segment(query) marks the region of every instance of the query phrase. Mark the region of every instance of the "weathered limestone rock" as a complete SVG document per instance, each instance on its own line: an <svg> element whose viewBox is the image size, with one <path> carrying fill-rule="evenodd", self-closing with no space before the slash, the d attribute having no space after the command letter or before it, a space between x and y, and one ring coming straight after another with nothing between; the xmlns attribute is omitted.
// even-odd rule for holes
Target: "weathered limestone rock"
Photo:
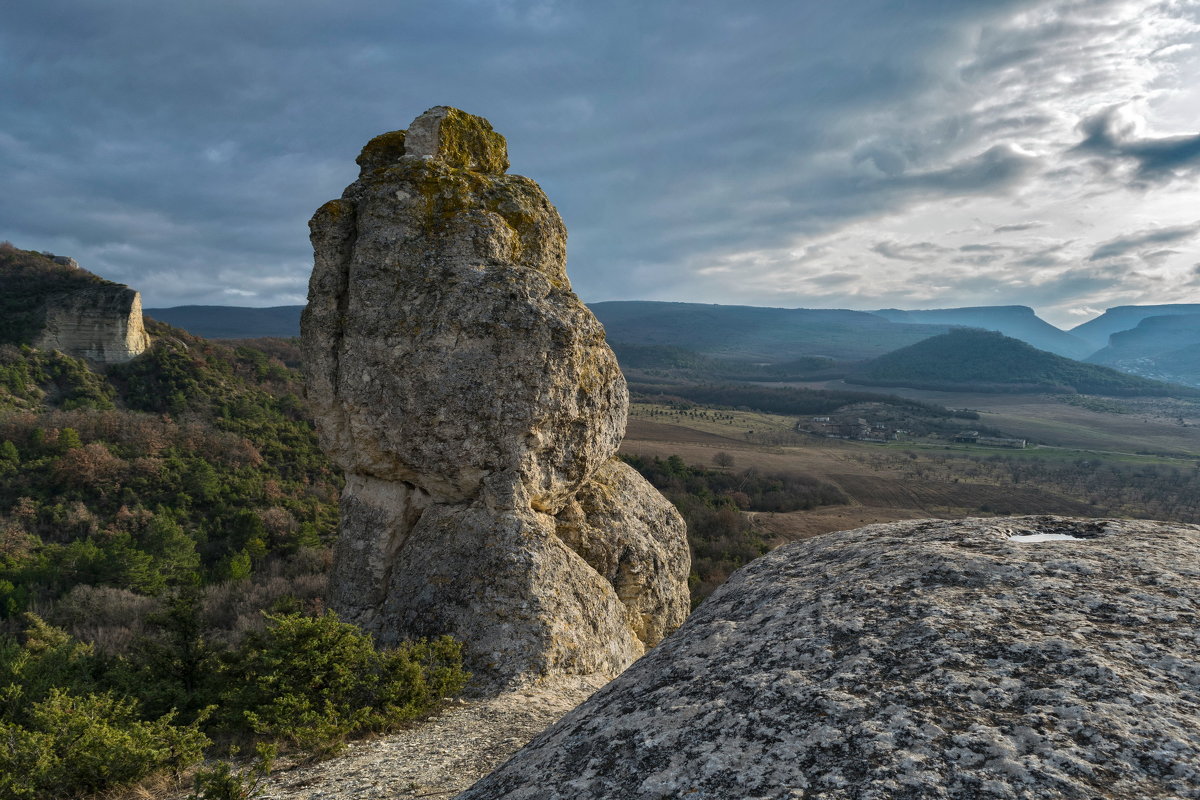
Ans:
<svg viewBox="0 0 1200 800"><path fill-rule="evenodd" d="M589 565L587 553L561 540L554 515L565 514L578 529L581 500L599 471L606 470L623 434L628 402L626 387L600 324L572 292L565 271L566 231L555 209L532 180L508 174L505 141L484 119L442 106L420 115L408 129L372 138L359 156L360 176L339 198L320 207L310 224L316 258L302 328L309 390L323 444L348 475L331 586L331 605L387 642L411 635L449 632L467 641L473 667L502 683L558 673L615 674L683 618L688 567L682 524L649 485L625 478L621 491L634 505L625 516L605 511L606 523L630 522L605 532L611 552L628 562L617 572ZM650 531L651 519L667 527Z"/></svg>
<svg viewBox="0 0 1200 800"><path fill-rule="evenodd" d="M928 798L1072 798L1078 800L1200 796L1200 526L1136 521L1025 517L890 523L829 535L783 547L740 570L699 608L678 632L459 799L562 800L569 798L806 798L826 800L914 800Z"/></svg>
<svg viewBox="0 0 1200 800"><path fill-rule="evenodd" d="M650 648L682 624L689 611L689 596L673 581L662 581L662 575L686 577L690 570L690 553L685 538L677 535L685 526L680 513L635 470L623 462L613 459L601 467L581 489L574 500L557 517L556 532L560 538L611 584L626 608L627 623L644 645Z"/></svg>
<svg viewBox="0 0 1200 800"><path fill-rule="evenodd" d="M122 285L105 283L47 297L44 327L33 343L36 348L48 350L58 350L65 354L103 364L123 363L145 351L150 346L150 338L144 328L140 293Z"/></svg>

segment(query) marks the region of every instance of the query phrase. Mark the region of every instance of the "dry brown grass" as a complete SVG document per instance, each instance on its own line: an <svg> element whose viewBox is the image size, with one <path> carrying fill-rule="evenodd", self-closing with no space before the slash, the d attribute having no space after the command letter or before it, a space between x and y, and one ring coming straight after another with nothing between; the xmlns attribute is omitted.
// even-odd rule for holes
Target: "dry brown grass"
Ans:
<svg viewBox="0 0 1200 800"><path fill-rule="evenodd" d="M622 453L664 458L674 454L695 465L711 465L718 451L732 455L737 469L753 467L767 473L812 475L838 485L852 501L848 504L786 513L752 512L751 517L765 539L775 544L876 523L933 517L950 519L999 513L1055 513L1087 516L1093 509L1086 503L1038 487L999 485L965 480L931 472L926 478L914 478L912 469L896 469L897 451L871 444L801 436L796 443L782 446L757 443L753 437L717 434L710 419L683 417L672 423L635 416L630 418ZM760 421L760 430L777 430L792 423L792 418L778 416L768 425Z"/></svg>

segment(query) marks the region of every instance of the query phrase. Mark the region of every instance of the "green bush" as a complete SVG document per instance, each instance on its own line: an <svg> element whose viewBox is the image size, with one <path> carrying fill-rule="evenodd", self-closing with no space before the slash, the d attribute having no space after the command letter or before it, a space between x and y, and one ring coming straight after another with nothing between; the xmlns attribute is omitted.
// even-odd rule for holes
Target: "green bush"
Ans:
<svg viewBox="0 0 1200 800"><path fill-rule="evenodd" d="M28 721L27 713L32 705L49 697L54 688L66 687L76 692L88 692L99 689L97 678L102 666L92 646L75 641L64 631L49 625L36 615L26 613L24 617L27 626L22 643L9 636L0 636L0 719L21 722Z"/></svg>
<svg viewBox="0 0 1200 800"><path fill-rule="evenodd" d="M462 670L461 645L447 637L428 642L407 643L391 650L377 650L370 636L354 626L340 621L333 612L311 618L300 614L268 615L267 630L249 635L240 647L226 658L225 673L238 677L220 697L226 724L232 731L248 724L258 736L281 740L318 754L340 751L349 735L368 730L384 730L433 710L439 700L462 689L469 675Z"/></svg>
<svg viewBox="0 0 1200 800"><path fill-rule="evenodd" d="M138 701L107 693L79 695L55 688L47 699L32 706L23 742L32 752L16 746L7 752L0 750L0 773L21 770L17 778L24 786L14 796L56 798L80 792L94 792L134 782L162 770L178 772L200 760L209 740L195 725L175 726L172 713L153 721L138 720Z"/></svg>
<svg viewBox="0 0 1200 800"><path fill-rule="evenodd" d="M7 636L0 640L0 800L58 798L128 784L163 770L179 771L199 761L209 741L196 723L176 726L173 711L150 721L141 717L138 700L99 690L104 664L89 645L82 644L33 615L28 615L24 643Z"/></svg>
<svg viewBox="0 0 1200 800"><path fill-rule="evenodd" d="M195 793L189 795L188 800L250 800L259 796L264 782L270 772L275 755L275 749L272 745L260 744L257 749L257 758L247 767L236 771L231 763L223 761L212 766L198 770L194 782ZM235 749L230 755L237 754Z"/></svg>

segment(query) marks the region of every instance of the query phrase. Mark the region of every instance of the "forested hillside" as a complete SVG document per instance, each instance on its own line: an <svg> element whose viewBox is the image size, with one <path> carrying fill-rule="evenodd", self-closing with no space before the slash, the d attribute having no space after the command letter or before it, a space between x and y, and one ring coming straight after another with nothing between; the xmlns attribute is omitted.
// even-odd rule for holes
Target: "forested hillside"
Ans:
<svg viewBox="0 0 1200 800"><path fill-rule="evenodd" d="M78 584L154 593L188 583L208 584L242 576L328 544L336 527L338 479L324 459L303 406L298 373L250 347L227 348L160 325L151 327L158 343L143 356L98 375L83 362L61 355L11 347L0 350L0 407L11 411L0 417L0 527L4 532L6 562L0 576L0 615L10 617L32 606L51 603Z"/></svg>
<svg viewBox="0 0 1200 800"><path fill-rule="evenodd" d="M324 612L322 601L331 540L335 534L340 480L319 449L293 362L295 344L270 342L271 354L246 343L230 346L203 340L159 323L147 322L155 346L130 362L98 369L81 360L11 344L0 345L0 740L0 799L71 797L182 769L232 742L279 745L314 752L333 751L356 732L387 729L430 708L465 682L458 644L447 640L380 651L365 634ZM208 783L202 797L228 797L243 778L220 769L199 776Z"/></svg>
<svg viewBox="0 0 1200 800"><path fill-rule="evenodd" d="M992 392L1028 392L1081 393L1105 395L1180 396L1193 393L1186 388L1141 378L1104 367L1079 362L1046 352L996 332L968 329L959 329L892 352L870 361L853 370L847 382L869 385Z"/></svg>

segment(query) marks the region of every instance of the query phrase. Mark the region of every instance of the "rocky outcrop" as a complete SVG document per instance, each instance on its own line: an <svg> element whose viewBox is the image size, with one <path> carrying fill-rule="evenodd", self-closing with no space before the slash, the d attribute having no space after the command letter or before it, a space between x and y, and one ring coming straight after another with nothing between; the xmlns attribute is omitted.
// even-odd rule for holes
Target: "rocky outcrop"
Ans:
<svg viewBox="0 0 1200 800"><path fill-rule="evenodd" d="M627 390L601 325L572 292L565 272L566 230L554 208L533 180L506 174L506 141L484 119L442 106L420 115L407 130L376 136L359 155L360 176L341 197L322 206L310 222L315 259L302 329L309 392L324 447L347 474L329 601L335 609L389 643L411 635L450 633L466 641L470 665L486 679L504 684L557 674L614 675L683 620L687 607L686 578L689 566L682 520L643 479L611 461L625 429ZM612 497L626 504L622 511L608 507Z"/></svg>
<svg viewBox="0 0 1200 800"><path fill-rule="evenodd" d="M890 523L788 545L746 566L703 604L677 633L459 798L463 800L561 800L567 798L797 798L899 800L926 798L1069 798L1085 800L1200 797L1200 526L1152 522L1028 517Z"/></svg>
<svg viewBox="0 0 1200 800"><path fill-rule="evenodd" d="M59 351L67 355L101 364L110 364L128 361L148 348L151 343L143 324L140 295L126 286L105 280L81 268L73 258L17 248L6 242L0 244L0 343L32 346L39 349Z"/></svg>
<svg viewBox="0 0 1200 800"><path fill-rule="evenodd" d="M149 348L150 338L144 329L140 293L125 286L106 283L48 296L46 300L44 324L33 345L40 349L53 350L101 364L124 363Z"/></svg>

